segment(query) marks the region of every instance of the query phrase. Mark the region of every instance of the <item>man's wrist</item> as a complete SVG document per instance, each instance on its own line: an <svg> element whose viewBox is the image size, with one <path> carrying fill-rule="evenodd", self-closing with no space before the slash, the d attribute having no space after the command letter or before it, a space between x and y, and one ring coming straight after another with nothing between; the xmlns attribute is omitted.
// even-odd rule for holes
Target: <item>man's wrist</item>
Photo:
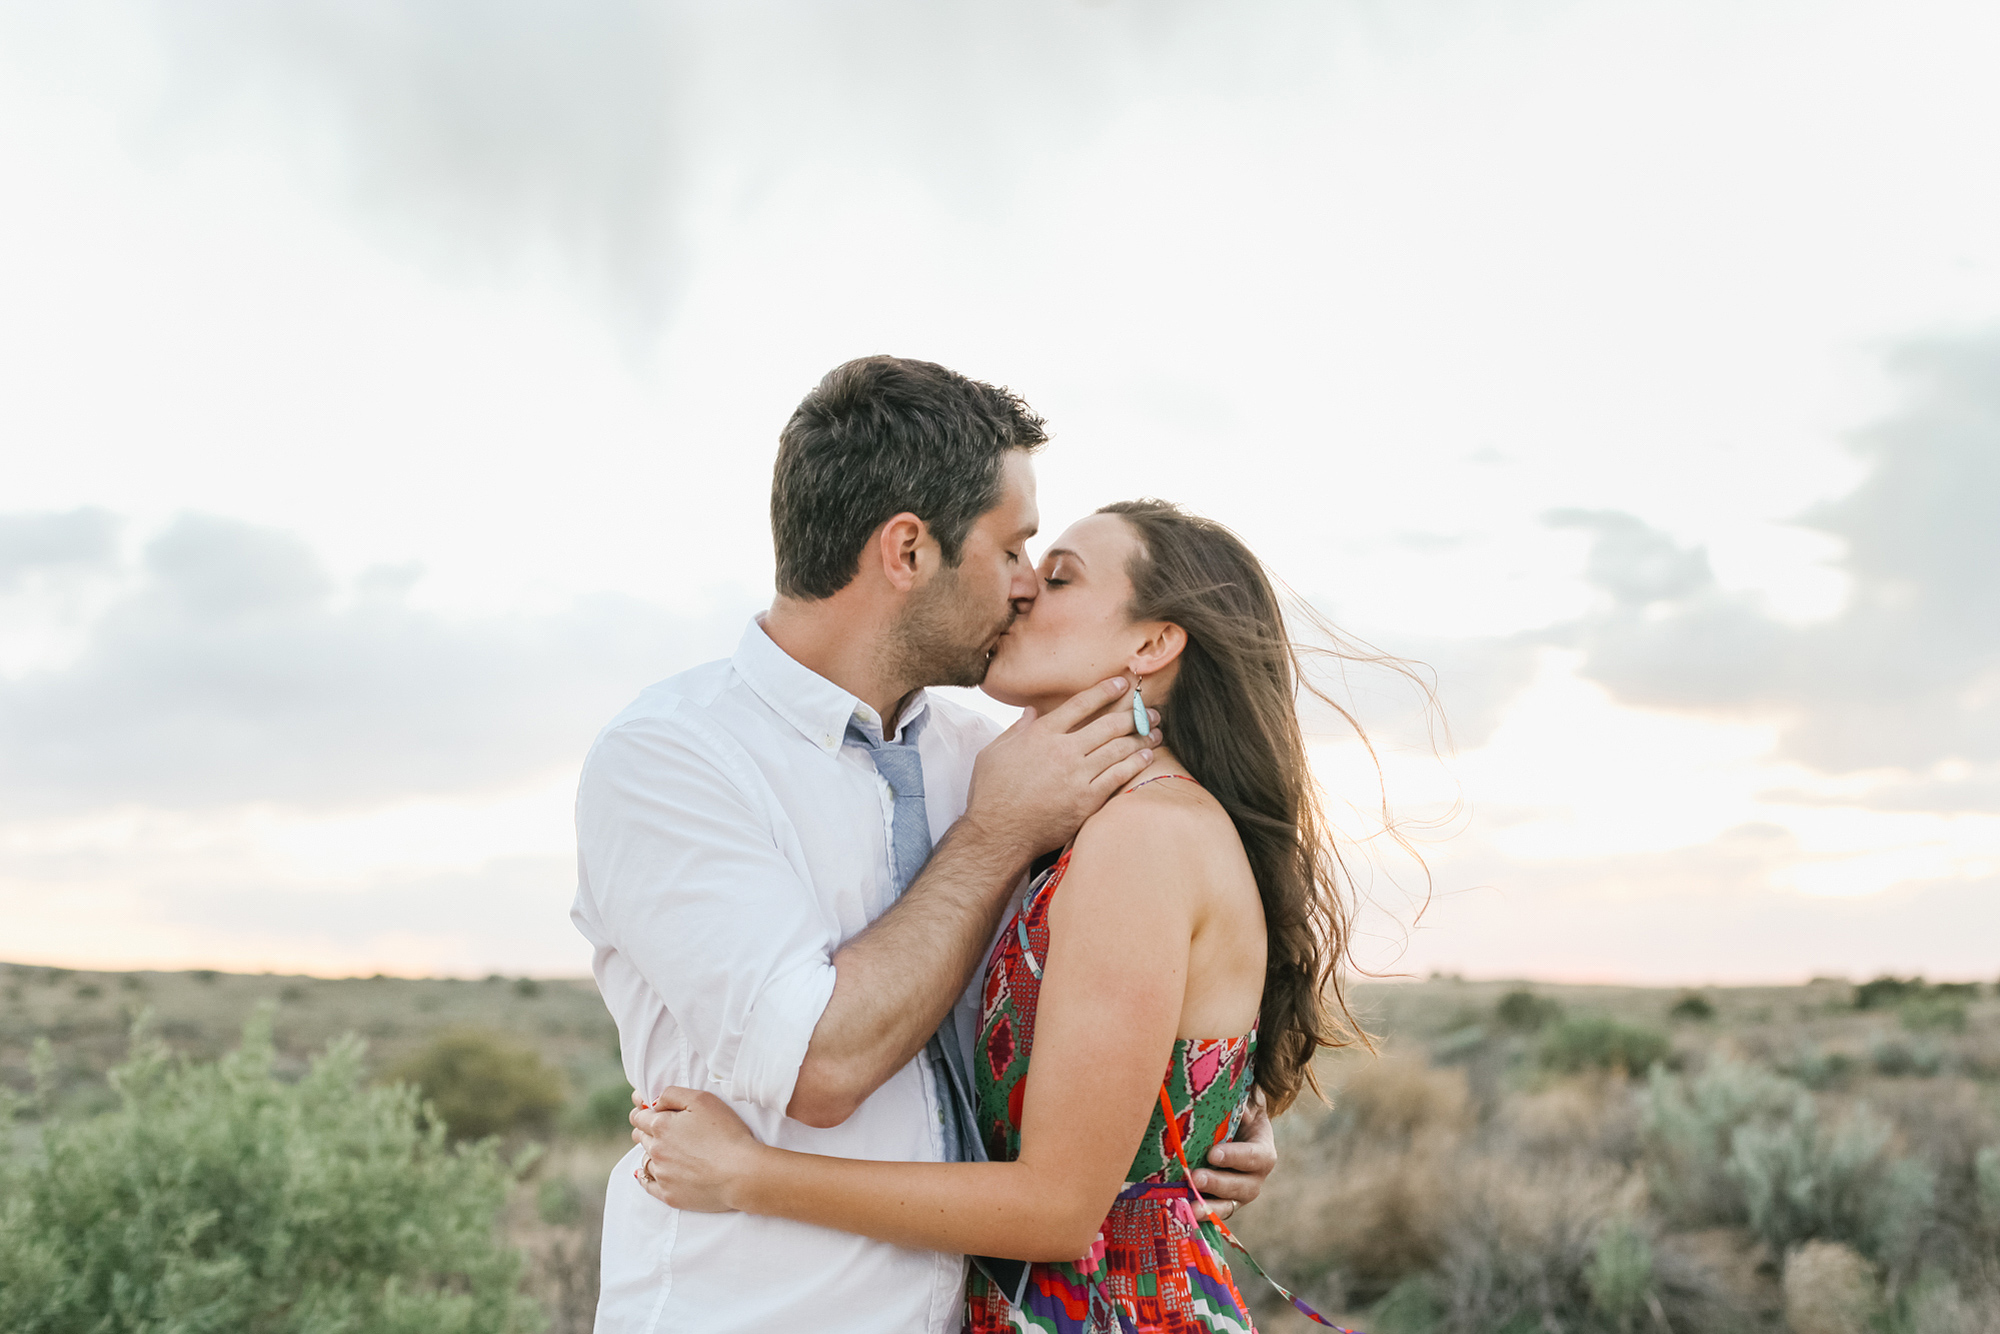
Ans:
<svg viewBox="0 0 2000 1334"><path fill-rule="evenodd" d="M946 835L955 855L984 868L995 882L1009 891L1033 860L1038 850L1032 847L1009 822L993 820L972 809L968 810Z"/></svg>

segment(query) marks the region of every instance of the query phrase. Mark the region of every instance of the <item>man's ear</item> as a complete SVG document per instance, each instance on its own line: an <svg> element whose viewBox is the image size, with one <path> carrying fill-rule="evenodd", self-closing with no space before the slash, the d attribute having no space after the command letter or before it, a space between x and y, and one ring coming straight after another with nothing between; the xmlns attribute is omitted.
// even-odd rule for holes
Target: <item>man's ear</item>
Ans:
<svg viewBox="0 0 2000 1334"><path fill-rule="evenodd" d="M907 593L915 586L929 547L934 546L924 521L913 513L903 512L891 517L879 530L873 546L883 577L897 591Z"/></svg>
<svg viewBox="0 0 2000 1334"><path fill-rule="evenodd" d="M1128 662L1129 669L1140 676L1150 676L1176 661L1187 645L1187 635L1183 628L1171 622L1157 622L1147 627L1147 639Z"/></svg>

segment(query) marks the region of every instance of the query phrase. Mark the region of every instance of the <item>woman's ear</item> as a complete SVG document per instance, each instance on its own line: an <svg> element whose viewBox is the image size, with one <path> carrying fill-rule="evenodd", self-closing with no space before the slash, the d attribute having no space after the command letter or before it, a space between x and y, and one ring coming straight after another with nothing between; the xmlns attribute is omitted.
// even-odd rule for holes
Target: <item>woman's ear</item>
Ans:
<svg viewBox="0 0 2000 1334"><path fill-rule="evenodd" d="M1187 643L1186 633L1182 627L1170 622L1157 622L1149 626L1146 640L1128 661L1128 669L1140 677L1151 676L1177 661Z"/></svg>

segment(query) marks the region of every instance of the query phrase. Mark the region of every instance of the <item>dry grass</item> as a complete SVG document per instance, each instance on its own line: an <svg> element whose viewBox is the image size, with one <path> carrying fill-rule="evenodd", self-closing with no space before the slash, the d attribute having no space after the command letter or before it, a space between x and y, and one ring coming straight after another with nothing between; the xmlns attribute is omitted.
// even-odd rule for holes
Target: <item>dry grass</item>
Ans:
<svg viewBox="0 0 2000 1334"><path fill-rule="evenodd" d="M1784 1315L1792 1334L1866 1334L1882 1304L1872 1265L1852 1248L1835 1242L1810 1241L1790 1252L1783 1267Z"/></svg>

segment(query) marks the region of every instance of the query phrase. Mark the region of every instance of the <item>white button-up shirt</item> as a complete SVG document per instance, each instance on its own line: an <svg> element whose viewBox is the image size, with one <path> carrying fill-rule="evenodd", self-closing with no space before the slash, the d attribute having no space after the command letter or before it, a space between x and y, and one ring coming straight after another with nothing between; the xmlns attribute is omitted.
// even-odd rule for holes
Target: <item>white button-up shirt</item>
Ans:
<svg viewBox="0 0 2000 1334"><path fill-rule="evenodd" d="M876 721L866 704L788 656L753 621L734 655L649 687L600 734L584 764L577 803L579 886L571 918L594 947L594 975L618 1027L626 1076L641 1090L681 1084L723 1097L764 1143L809 1153L881 1160L936 1161L943 1155L936 1092L922 1056L895 1073L840 1126L817 1130L784 1117L812 1033L834 989L833 953L892 904L892 796L864 748L843 741L850 719ZM962 1257L910 1249L778 1218L676 1211L648 1196L631 1175L640 1160L636 1146L612 1173L605 1208L598 1334L807 1330L820 1334L958 1330L962 1297ZM920 691L899 722L930 715L918 735L933 840L962 814L975 754L999 730L991 720Z"/></svg>

